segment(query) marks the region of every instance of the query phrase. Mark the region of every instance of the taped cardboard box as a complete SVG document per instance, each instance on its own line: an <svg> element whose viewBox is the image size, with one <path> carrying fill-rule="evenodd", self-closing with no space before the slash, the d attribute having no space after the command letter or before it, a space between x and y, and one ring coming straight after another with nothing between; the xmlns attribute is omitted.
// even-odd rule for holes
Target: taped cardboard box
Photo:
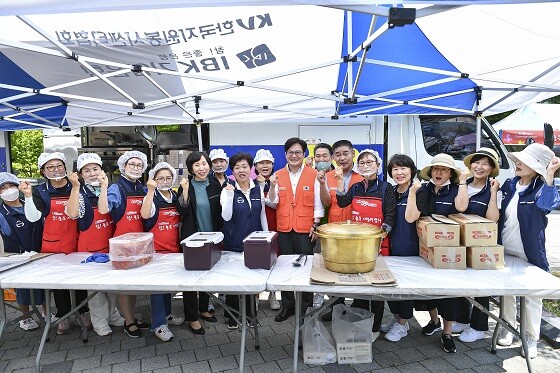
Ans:
<svg viewBox="0 0 560 373"><path fill-rule="evenodd" d="M467 266L477 270L493 270L502 269L504 266L504 247L501 245L495 245L491 246L485 246L467 247Z"/></svg>
<svg viewBox="0 0 560 373"><path fill-rule="evenodd" d="M420 241L419 247L420 255L423 258L434 268L439 269L466 269L466 248L462 246L450 247L428 247L425 242Z"/></svg>
<svg viewBox="0 0 560 373"><path fill-rule="evenodd" d="M420 217L417 222L417 232L420 240L425 242L428 247L453 247L460 246L460 227L458 223L442 215L437 215L435 214L431 216Z"/></svg>
<svg viewBox="0 0 560 373"><path fill-rule="evenodd" d="M498 232L497 223L493 221L477 215L471 214L453 214L448 216L451 220L458 222L460 226L460 244L467 247L482 246L493 246L497 245L497 240Z"/></svg>

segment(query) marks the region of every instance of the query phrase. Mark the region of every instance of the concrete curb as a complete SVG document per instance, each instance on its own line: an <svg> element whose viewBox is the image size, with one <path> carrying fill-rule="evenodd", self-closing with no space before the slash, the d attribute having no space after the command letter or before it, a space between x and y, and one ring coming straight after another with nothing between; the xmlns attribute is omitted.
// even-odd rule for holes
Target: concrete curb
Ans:
<svg viewBox="0 0 560 373"><path fill-rule="evenodd" d="M555 349L560 349L560 317L558 317L552 313L545 309L543 309L543 313L541 321L541 338L547 341L550 346Z"/></svg>

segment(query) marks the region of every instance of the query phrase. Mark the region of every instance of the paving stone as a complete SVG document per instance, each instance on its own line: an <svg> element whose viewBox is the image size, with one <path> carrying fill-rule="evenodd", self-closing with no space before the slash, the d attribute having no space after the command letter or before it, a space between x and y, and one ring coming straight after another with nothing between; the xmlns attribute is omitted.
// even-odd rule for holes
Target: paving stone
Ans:
<svg viewBox="0 0 560 373"><path fill-rule="evenodd" d="M175 366L173 367L168 367L159 369L153 372L164 373L182 373L182 370L180 366Z"/></svg>
<svg viewBox="0 0 560 373"><path fill-rule="evenodd" d="M494 373L505 372L505 371L502 367L495 364L486 364L488 365L477 366L479 367L474 367L473 370L478 373Z"/></svg>
<svg viewBox="0 0 560 373"><path fill-rule="evenodd" d="M172 366L176 366L196 362L196 357L194 351L180 351L182 352L172 353L168 354L169 361L169 365Z"/></svg>
<svg viewBox="0 0 560 373"><path fill-rule="evenodd" d="M426 355L423 354L419 349L415 348L405 348L403 349L399 349L392 352L399 357L406 363L410 363L420 361L426 359Z"/></svg>
<svg viewBox="0 0 560 373"><path fill-rule="evenodd" d="M144 337L139 337L141 338L128 338L124 340L121 340L121 350L128 350L140 348L146 346L146 342Z"/></svg>
<svg viewBox="0 0 560 373"><path fill-rule="evenodd" d="M107 366L103 367L95 368L83 370L82 373L109 373L111 372L111 368L110 366Z"/></svg>
<svg viewBox="0 0 560 373"><path fill-rule="evenodd" d="M73 361L63 361L63 362L59 362L50 364L41 365L41 372L44 373L70 373L72 370Z"/></svg>
<svg viewBox="0 0 560 373"><path fill-rule="evenodd" d="M130 349L129 352L129 358L130 360L143 359L156 356L155 350L155 346L144 346L146 347L142 347L134 349Z"/></svg>
<svg viewBox="0 0 560 373"><path fill-rule="evenodd" d="M384 368L393 367L400 365L405 364L405 361L404 361L399 357L392 352L383 352L385 353L381 353L377 354L373 357L375 362L377 362L380 366Z"/></svg>
<svg viewBox="0 0 560 373"><path fill-rule="evenodd" d="M141 371L141 367L140 360L133 360L135 361L130 361L123 363L112 365L112 373L140 373Z"/></svg>
<svg viewBox="0 0 560 373"><path fill-rule="evenodd" d="M245 367L258 364L261 364L265 362L261 355L259 351L249 351L245 353L245 361L244 363ZM239 366L239 358L241 358L237 355L233 355Z"/></svg>
<svg viewBox="0 0 560 373"><path fill-rule="evenodd" d="M141 365L142 371L152 370L156 370L156 371L162 368L166 368L169 367L169 360L167 355L165 354L166 355L157 356L149 358L145 358L141 359Z"/></svg>
<svg viewBox="0 0 560 373"><path fill-rule="evenodd" d="M99 368L101 365L101 356L94 356L90 357L73 359L74 365L73 363L72 370L73 372L77 371L81 371L87 369L95 368Z"/></svg>
<svg viewBox="0 0 560 373"><path fill-rule="evenodd" d="M343 365L335 364L330 364L322 366L322 369L327 373L356 373L357 371L355 370L353 365L347 364L341 364Z"/></svg>
<svg viewBox="0 0 560 373"><path fill-rule="evenodd" d="M257 364L250 367L253 373L279 373L283 371L280 368L276 363L272 361L273 362L269 362L261 364Z"/></svg>
<svg viewBox="0 0 560 373"><path fill-rule="evenodd" d="M423 366L418 362L414 362L408 364L400 365L396 368L402 373L430 373L430 371Z"/></svg>
<svg viewBox="0 0 560 373"><path fill-rule="evenodd" d="M366 363L358 364L354 364L353 367L357 372L368 372L376 370L381 368L381 367L375 360L371 363Z"/></svg>
<svg viewBox="0 0 560 373"><path fill-rule="evenodd" d="M227 334L223 333L219 334L216 334L204 337L207 346L219 346L221 345L230 343L230 339L228 338Z"/></svg>
<svg viewBox="0 0 560 373"><path fill-rule="evenodd" d="M398 369L394 367L389 367L387 368L383 368L375 371L375 373L400 373Z"/></svg>
<svg viewBox="0 0 560 373"><path fill-rule="evenodd" d="M269 344L271 347L275 347L280 346L293 344L293 340L289 335L285 334L269 337L267 337L266 340Z"/></svg>
<svg viewBox="0 0 560 373"><path fill-rule="evenodd" d="M227 370L238 368L239 366L234 356L225 356L227 357L222 357L214 359L209 360L210 367L212 372L221 372Z"/></svg>
<svg viewBox="0 0 560 373"><path fill-rule="evenodd" d="M219 346L222 356L235 355L239 355L240 349L240 344L235 342L233 343L227 343Z"/></svg>
<svg viewBox="0 0 560 373"><path fill-rule="evenodd" d="M95 347L93 346L89 346L89 345L84 347L76 349L71 349L67 351L67 360L70 360L84 358L93 356Z"/></svg>
<svg viewBox="0 0 560 373"><path fill-rule="evenodd" d="M210 372L210 368L208 362L209 361L199 361L201 362L197 362L181 365L181 366L183 373L193 373Z"/></svg>
<svg viewBox="0 0 560 373"><path fill-rule="evenodd" d="M432 373L446 373L455 371L456 369L455 367L442 357L437 357L435 358L427 359L419 362Z"/></svg>
<svg viewBox="0 0 560 373"><path fill-rule="evenodd" d="M159 344L155 346L156 352L156 356L158 356L175 352L181 351L181 345L180 341L173 341L170 343L165 343Z"/></svg>
<svg viewBox="0 0 560 373"><path fill-rule="evenodd" d="M110 353L103 354L102 357L101 365L103 366L107 365L109 366L115 364L122 363L128 361L129 355L128 350L126 351L121 351Z"/></svg>
<svg viewBox="0 0 560 373"><path fill-rule="evenodd" d="M467 369L479 365L477 362L466 355L462 353L453 353L451 354L447 354L443 358L458 369Z"/></svg>
<svg viewBox="0 0 560 373"><path fill-rule="evenodd" d="M467 350L464 354L469 357L475 361L479 364L494 364L500 362L501 360L498 356L493 354L487 350L483 348L479 349L475 349L468 351Z"/></svg>
<svg viewBox="0 0 560 373"><path fill-rule="evenodd" d="M197 336L197 337L184 340L181 340L181 344L182 350L195 350L207 348L205 340L202 336Z"/></svg>
<svg viewBox="0 0 560 373"><path fill-rule="evenodd" d="M62 362L66 360L67 351L56 351L58 352L47 353L43 353L41 359L41 364L50 364L55 363Z"/></svg>
<svg viewBox="0 0 560 373"><path fill-rule="evenodd" d="M35 363L35 357L33 356L28 356L30 357L17 358L10 360L8 364L7 369L8 371L13 370L15 370L23 368L34 367Z"/></svg>
<svg viewBox="0 0 560 373"><path fill-rule="evenodd" d="M6 350L2 357L2 360L7 359L9 359L18 357L35 356L37 352L33 350L36 350L31 346L25 346L27 347L23 347L12 349Z"/></svg>
<svg viewBox="0 0 560 373"><path fill-rule="evenodd" d="M273 361L289 357L289 356L284 349L285 348L279 347L273 347L271 348L258 350L263 358L264 361Z"/></svg>
<svg viewBox="0 0 560 373"><path fill-rule="evenodd" d="M220 350L218 346L214 346L212 347L208 347L201 349L195 350L194 353L195 351L196 360L199 361L204 360L208 360L222 357Z"/></svg>
<svg viewBox="0 0 560 373"><path fill-rule="evenodd" d="M111 342L95 346L94 347L94 355L98 355L110 353L117 352L121 351L121 345L120 341L111 341Z"/></svg>

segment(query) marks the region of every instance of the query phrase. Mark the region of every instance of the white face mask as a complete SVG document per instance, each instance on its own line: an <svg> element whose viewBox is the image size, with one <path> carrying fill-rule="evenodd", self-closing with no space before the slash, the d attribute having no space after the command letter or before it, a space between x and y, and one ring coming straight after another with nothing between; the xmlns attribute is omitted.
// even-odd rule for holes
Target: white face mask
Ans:
<svg viewBox="0 0 560 373"><path fill-rule="evenodd" d="M157 186L157 188L158 190L163 191L167 191L171 189L172 185L169 183L163 183Z"/></svg>
<svg viewBox="0 0 560 373"><path fill-rule="evenodd" d="M135 170L131 172L128 171L124 173L129 179L136 180L142 177L142 171L140 170Z"/></svg>
<svg viewBox="0 0 560 373"><path fill-rule="evenodd" d="M66 171L63 175L59 175L52 177L50 177L46 176L47 179L57 181L57 182L60 181L67 176L67 175Z"/></svg>
<svg viewBox="0 0 560 373"><path fill-rule="evenodd" d="M226 167L224 166L219 165L215 166L213 164L212 169L215 173L224 173L226 171Z"/></svg>
<svg viewBox="0 0 560 373"><path fill-rule="evenodd" d="M4 200L10 202L17 200L19 196L19 190L16 188L10 188L4 192L0 194L0 197Z"/></svg>
<svg viewBox="0 0 560 373"><path fill-rule="evenodd" d="M90 182L86 181L85 184L88 185L89 185L93 187L98 187L100 186L100 182L98 181L92 181Z"/></svg>

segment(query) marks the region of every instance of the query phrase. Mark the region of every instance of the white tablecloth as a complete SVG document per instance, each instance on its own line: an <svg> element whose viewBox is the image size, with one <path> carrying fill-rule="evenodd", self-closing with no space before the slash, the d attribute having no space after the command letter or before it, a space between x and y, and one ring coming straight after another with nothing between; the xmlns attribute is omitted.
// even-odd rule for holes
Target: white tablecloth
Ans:
<svg viewBox="0 0 560 373"><path fill-rule="evenodd" d="M294 255L279 256L267 282L267 290L274 291L295 291L316 292L337 295L383 295L400 299L413 299L464 296L473 297L509 295L525 296L529 295L555 299L560 298L560 279L516 257L506 256L504 269L499 270L474 270L469 268L465 270L434 269L420 257L385 257L385 262L396 278L398 286L394 287L318 285L309 284L313 256L309 256L306 264L299 267L292 266L292 262L298 257Z"/></svg>
<svg viewBox="0 0 560 373"><path fill-rule="evenodd" d="M267 281L270 271L261 269L250 269L244 266L243 253L223 252L220 260L211 270L203 271L187 271L184 267L182 254L156 254L148 264L138 268L127 270L116 270L112 269L111 263L80 263L90 255L86 253L59 254L53 255L18 268L0 274L0 287L5 288L24 288L90 290L97 290L139 293L144 292L151 293L177 291L198 291L243 294L256 294L265 290Z"/></svg>

